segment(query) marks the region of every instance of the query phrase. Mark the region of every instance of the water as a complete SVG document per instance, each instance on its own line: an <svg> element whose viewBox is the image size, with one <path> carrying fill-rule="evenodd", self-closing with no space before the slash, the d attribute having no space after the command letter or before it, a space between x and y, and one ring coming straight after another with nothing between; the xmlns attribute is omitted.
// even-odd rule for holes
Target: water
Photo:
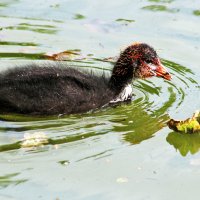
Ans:
<svg viewBox="0 0 200 200"><path fill-rule="evenodd" d="M81 55L83 59L67 62L100 74L103 70L108 74L112 68L113 64L102 59L118 55L120 51L133 42L142 41L154 46L164 63L174 77L171 82L156 78L145 80L140 80L133 82L134 96L131 104L126 104L113 108L106 108L85 114L60 117L40 118L33 118L29 116L7 115L0 115L0 199L90 199L104 200L109 199L164 200L175 199L199 199L200 153L200 135L183 135L175 133L166 127L166 123L170 118L183 119L190 117L195 110L200 108L200 87L199 83L200 77L199 63L200 47L200 8L198 0L192 0L185 2L178 0L111 1L105 2L96 0L90 1L50 0L46 1L12 0L2 0L0 4L0 71L19 65L36 62L42 63L48 61L42 56L48 52L54 53L76 49ZM22 148L24 136L32 133L46 135L48 143L38 147Z"/></svg>

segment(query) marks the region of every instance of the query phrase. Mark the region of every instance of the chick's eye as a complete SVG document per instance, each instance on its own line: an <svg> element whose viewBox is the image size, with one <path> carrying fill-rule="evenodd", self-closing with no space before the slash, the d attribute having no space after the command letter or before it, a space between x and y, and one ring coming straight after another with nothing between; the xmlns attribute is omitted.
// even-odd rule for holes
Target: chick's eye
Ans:
<svg viewBox="0 0 200 200"><path fill-rule="evenodd" d="M144 61L148 64L152 63L152 60L151 59L147 59Z"/></svg>

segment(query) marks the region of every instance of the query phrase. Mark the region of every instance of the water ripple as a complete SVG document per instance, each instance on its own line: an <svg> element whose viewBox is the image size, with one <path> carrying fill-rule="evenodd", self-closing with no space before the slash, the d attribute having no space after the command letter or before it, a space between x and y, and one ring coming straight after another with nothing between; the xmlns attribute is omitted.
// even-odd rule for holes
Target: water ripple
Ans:
<svg viewBox="0 0 200 200"><path fill-rule="evenodd" d="M91 112L80 115L74 115L58 117L36 118L28 116L16 115L0 115L0 119L2 120L0 128L0 136L5 140L9 140L15 136L16 138L15 142L11 144L4 144L0 145L0 151L7 151L21 148L21 142L25 133L43 132L47 134L48 143L44 145L55 145L84 140L91 137L97 138L95 137L113 132L122 135L122 139L131 144L137 144L152 137L159 130L166 126L166 121L169 119L168 112L177 108L181 105L187 95L187 91L192 88L196 88L198 84L194 77L193 72L187 68L167 60L163 60L164 65L168 68L173 77L172 81L164 81L161 79L156 78L145 80L138 80L133 83L134 94L132 102L128 104L122 104L115 107L103 108L94 112ZM94 68L97 72L101 71L102 60L100 59L90 63L90 69ZM104 72L109 71L112 63L108 63L107 67L105 68ZM87 63L78 61L80 62L82 68ZM38 150L28 151L29 153ZM5 135L6 131L10 134Z"/></svg>

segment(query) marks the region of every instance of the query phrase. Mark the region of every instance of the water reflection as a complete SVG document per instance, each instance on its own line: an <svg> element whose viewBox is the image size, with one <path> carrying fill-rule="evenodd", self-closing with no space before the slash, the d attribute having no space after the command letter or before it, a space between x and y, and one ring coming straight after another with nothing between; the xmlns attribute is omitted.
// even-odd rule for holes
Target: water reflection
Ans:
<svg viewBox="0 0 200 200"><path fill-rule="evenodd" d="M23 19L28 20L39 21L54 22L59 23L63 23L63 21L61 20L57 20L51 19L51 20L39 18L25 17L21 17L9 15L0 15L0 18L10 18L22 20Z"/></svg>
<svg viewBox="0 0 200 200"><path fill-rule="evenodd" d="M3 7L7 7L8 5L8 3L0 3L0 8Z"/></svg>
<svg viewBox="0 0 200 200"><path fill-rule="evenodd" d="M173 13L180 11L178 10L180 9L168 8L168 5L174 1L175 0L147 0L150 2L155 3L155 4L152 5L149 5L142 7L142 9L151 11L155 11L155 12L159 11L164 12L162 11L166 12ZM157 5L156 3L158 3Z"/></svg>
<svg viewBox="0 0 200 200"><path fill-rule="evenodd" d="M21 52L17 53L11 52L12 53L8 52L5 52L1 53L0 51L0 57L3 58L8 58L12 59L10 58L14 59L13 58L17 59L21 58L19 59L27 59L31 60L35 59L39 60L40 59L44 59L44 54L42 53L19 53Z"/></svg>
<svg viewBox="0 0 200 200"><path fill-rule="evenodd" d="M38 44L30 42L20 42L6 41L0 41L0 45L12 45L16 46L14 45L19 46L40 46Z"/></svg>
<svg viewBox="0 0 200 200"><path fill-rule="evenodd" d="M74 19L79 20L85 19L86 17L84 15L80 14L75 14Z"/></svg>
<svg viewBox="0 0 200 200"><path fill-rule="evenodd" d="M146 6L142 7L142 9L152 11L161 11L164 12L162 11L169 12L173 13L178 12L178 9L171 9L164 5L148 5L150 6Z"/></svg>
<svg viewBox="0 0 200 200"><path fill-rule="evenodd" d="M200 16L200 10L194 10L193 13L195 16Z"/></svg>
<svg viewBox="0 0 200 200"><path fill-rule="evenodd" d="M48 147L47 149L42 148L46 145L56 145L65 144L69 143L86 139L97 135L97 133L93 131L90 131L90 132L79 134L70 135L58 137L54 139L50 138L48 138L46 144L45 142L42 146L40 144L39 147L41 146L40 150L39 151L39 152L44 151L48 151ZM16 150L22 148L23 148L23 141L19 141L14 143L4 145L0 145L0 152L10 151L12 150ZM30 148L29 148L28 152L31 149L35 152L35 149L38 152L35 148L36 146L33 145L33 148ZM98 135L106 134L108 132L100 132L102 133L98 133Z"/></svg>
<svg viewBox="0 0 200 200"><path fill-rule="evenodd" d="M0 28L3 30L22 30L36 32L46 34L55 34L57 31L54 26L46 25L34 25L25 23L21 23L21 24L14 26L9 26Z"/></svg>
<svg viewBox="0 0 200 200"><path fill-rule="evenodd" d="M200 134L183 134L175 132L170 132L166 139L169 144L173 146L176 150L178 150L181 155L184 156L188 155L188 153L194 154L198 152L200 149Z"/></svg>
<svg viewBox="0 0 200 200"><path fill-rule="evenodd" d="M12 173L14 174L9 174L2 176L0 176L0 189L3 188L7 187L11 185L17 185L23 183L27 181L27 179L16 179L16 175L17 176L21 173Z"/></svg>
<svg viewBox="0 0 200 200"><path fill-rule="evenodd" d="M122 132L123 134L123 139L128 142L132 144L139 144L139 143L152 137L158 130L162 129L165 125L165 123L168 119L167 113L159 116L160 117L156 117L156 111L155 114L151 114L144 110L143 110L141 106L131 106L131 105L124 108L123 107L123 112L126 113L120 122L119 122L113 127L113 131L118 132Z"/></svg>

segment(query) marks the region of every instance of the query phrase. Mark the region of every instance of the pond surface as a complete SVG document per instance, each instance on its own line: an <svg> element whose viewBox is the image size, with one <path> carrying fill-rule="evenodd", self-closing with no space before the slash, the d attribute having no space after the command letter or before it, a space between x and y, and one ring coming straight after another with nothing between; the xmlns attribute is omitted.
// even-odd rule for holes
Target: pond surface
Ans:
<svg viewBox="0 0 200 200"><path fill-rule="evenodd" d="M16 66L36 62L42 63L50 62L42 55L66 51L75 52L79 55L77 59L67 59L66 63L88 69L100 74L103 70L109 73L113 66L113 62L105 62L105 58L118 56L120 51L133 42L140 41L150 44L155 48L173 77L171 82L156 78L133 81L134 94L132 104L123 104L117 107L106 108L84 114L61 117L39 118L32 118L28 116L8 116L0 115L0 200L20 199L53 199L116 200L126 199L143 200L178 200L199 199L200 169L200 135L183 135L172 132L165 124L170 118L183 119L190 117L195 110L200 109L200 5L198 0L183 1L179 0L124 0L116 1L112 0L105 2L98 0L91 1L61 0L33 0L1 0L0 5L0 71ZM42 146L34 147L27 147L24 143L24 138L30 137L31 134L40 135L46 140Z"/></svg>

